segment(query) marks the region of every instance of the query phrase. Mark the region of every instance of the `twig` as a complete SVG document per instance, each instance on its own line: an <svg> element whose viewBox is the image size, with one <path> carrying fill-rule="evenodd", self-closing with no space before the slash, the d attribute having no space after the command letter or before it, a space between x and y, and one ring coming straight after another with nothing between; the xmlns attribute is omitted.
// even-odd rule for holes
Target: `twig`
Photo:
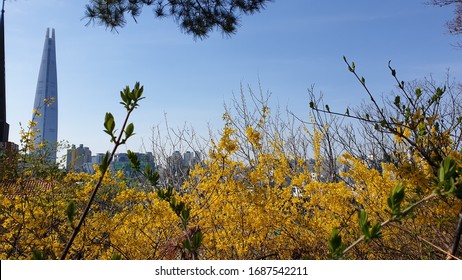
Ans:
<svg viewBox="0 0 462 280"><path fill-rule="evenodd" d="M421 241L434 248L451 257L455 259L460 260L459 258L453 255L446 250L445 250L429 241L424 238L420 237L416 235L415 237ZM399 229L400 230L404 231L409 234L413 234L408 230L395 224L393 226Z"/></svg>
<svg viewBox="0 0 462 280"><path fill-rule="evenodd" d="M405 216L415 208L421 204L437 196L437 194L433 193L415 203L409 206L399 214L403 217ZM347 253L350 250L362 241L364 240L365 236L361 235L358 239L349 246L343 251L343 254ZM392 222L396 221L396 218L391 218L381 223L381 227L383 227Z"/></svg>
<svg viewBox="0 0 462 280"><path fill-rule="evenodd" d="M129 117L133 111L138 105L138 101L142 99L141 95L143 91L143 87L139 88L139 83L136 83L134 90L130 92L128 85L125 90L121 92L121 96L123 100L122 104L124 105L127 110L127 114L124 121L117 139L115 137L113 133L114 126L110 129L106 127L108 129L105 132L111 135L111 141L114 141L114 147L108 159L101 165L105 167L101 169L101 174L97 184L93 190L90 198L86 205L85 209L81 216L78 224L74 230L66 246L61 255L60 259L63 260L65 259L76 237L79 232L95 198L97 192L101 185L106 173L118 147L123 144L124 144L128 137L134 134L132 130L130 134L126 131L131 125L127 125ZM123 138L125 132L125 140ZM108 113L106 117L110 114Z"/></svg>

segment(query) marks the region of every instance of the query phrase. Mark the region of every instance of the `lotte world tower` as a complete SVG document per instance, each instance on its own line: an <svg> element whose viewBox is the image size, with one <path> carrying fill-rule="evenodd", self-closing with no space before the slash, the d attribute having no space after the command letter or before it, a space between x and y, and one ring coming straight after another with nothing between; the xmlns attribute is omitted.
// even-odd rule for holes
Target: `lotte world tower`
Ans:
<svg viewBox="0 0 462 280"><path fill-rule="evenodd" d="M35 141L36 147L41 144L45 148L47 159L50 163L56 162L57 135L58 127L58 99L57 76L56 58L55 35L55 30L48 28L46 34L43 52L38 78L35 97L34 108L38 114L34 114L33 119L37 122L36 131L36 139Z"/></svg>

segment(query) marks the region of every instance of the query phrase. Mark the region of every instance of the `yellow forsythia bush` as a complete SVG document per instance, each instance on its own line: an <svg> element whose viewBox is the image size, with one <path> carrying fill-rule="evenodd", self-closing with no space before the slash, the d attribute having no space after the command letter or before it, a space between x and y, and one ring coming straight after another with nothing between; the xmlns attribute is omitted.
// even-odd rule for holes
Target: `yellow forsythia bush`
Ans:
<svg viewBox="0 0 462 280"><path fill-rule="evenodd" d="M180 259L185 257L186 249L184 243L192 231L201 231L203 237L196 257L203 259L325 259L330 257L328 242L333 229L338 229L344 244L351 244L362 235L358 225L358 210L366 211L371 223L380 223L390 218L387 201L393 189L399 182L406 186L406 194L403 205L411 205L431 193L435 187L434 170L416 156L413 165L382 164L382 171L369 168L362 160L346 154L340 160L346 167L340 182L323 182L316 179L306 160L287 153L283 148L284 140L276 136L269 139L264 132L264 117L258 125L245 127L246 142L251 144L254 152L245 160L239 156L240 147L236 130L229 116L225 114L225 126L219 140L213 141L207 159L193 169L183 187L176 196L187 204L190 210L190 217L186 229L170 204L157 193L129 187L122 173L106 175L88 216L68 255L71 259ZM59 258L96 182L101 174L97 173L92 175L68 173L63 176L44 180L28 180L23 176L11 182L2 181L0 201L0 259ZM452 239L457 216L462 206L461 201L450 197L436 197L421 204L405 219L382 228L382 237L358 244L343 257L354 259L432 259L445 258L445 252ZM319 142L323 134L314 130L315 154L319 155ZM453 155L460 167L460 155L454 151ZM316 170L322 168L317 157Z"/></svg>

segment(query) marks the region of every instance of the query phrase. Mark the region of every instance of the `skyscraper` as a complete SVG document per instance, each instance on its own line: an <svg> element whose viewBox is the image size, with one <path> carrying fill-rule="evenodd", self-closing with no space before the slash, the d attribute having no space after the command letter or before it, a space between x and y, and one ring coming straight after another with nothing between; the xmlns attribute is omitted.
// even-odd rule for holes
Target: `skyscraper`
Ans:
<svg viewBox="0 0 462 280"><path fill-rule="evenodd" d="M50 28L47 28L43 52L38 78L34 105L34 109L40 114L34 114L33 119L37 122L36 131L36 138L35 142L36 146L41 143L45 144L45 148L48 154L48 161L52 163L56 162L57 129L58 131L58 99L57 76L56 58L55 37L55 31L52 27L50 35Z"/></svg>
<svg viewBox="0 0 462 280"><path fill-rule="evenodd" d="M9 125L6 121L6 86L5 63L5 48L4 25L4 6L5 2L3 0L2 5L0 24L0 172L4 172L5 166L9 163L15 162L12 156L14 151L18 149L17 145L9 141Z"/></svg>

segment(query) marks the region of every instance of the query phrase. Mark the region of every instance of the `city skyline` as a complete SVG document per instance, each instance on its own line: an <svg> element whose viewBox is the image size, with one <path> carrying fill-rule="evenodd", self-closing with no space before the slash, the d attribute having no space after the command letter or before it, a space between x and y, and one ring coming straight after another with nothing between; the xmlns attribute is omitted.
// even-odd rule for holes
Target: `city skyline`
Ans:
<svg viewBox="0 0 462 280"><path fill-rule="evenodd" d="M138 158L142 171L147 166L160 173L167 184L172 183L177 189L189 174L189 170L199 163L203 161L202 155L200 151L193 151L187 150L182 153L177 150L169 155L161 159L152 152L144 152L146 153L135 152ZM65 166L62 166L68 171L77 172L82 172L91 174L95 173L95 165L101 164L105 155L104 153L93 153L90 148L81 144L78 145L72 144L66 152ZM128 178L134 178L137 174L133 170L127 153L123 152L116 152L110 165L110 170L113 172L123 171ZM170 180L177 177L177 180Z"/></svg>

